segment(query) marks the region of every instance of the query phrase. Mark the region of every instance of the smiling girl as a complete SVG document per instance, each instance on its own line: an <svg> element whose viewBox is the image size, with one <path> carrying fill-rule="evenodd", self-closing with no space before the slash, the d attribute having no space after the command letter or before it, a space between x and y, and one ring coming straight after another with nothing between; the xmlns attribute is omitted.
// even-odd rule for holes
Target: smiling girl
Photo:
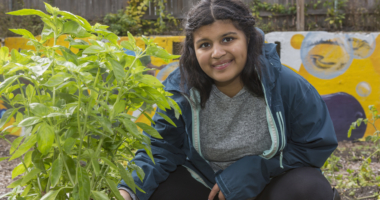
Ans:
<svg viewBox="0 0 380 200"><path fill-rule="evenodd" d="M169 116L178 127L172 126L157 114L152 118L155 122L153 126L164 139L151 138L152 149L155 165L144 150L137 151L133 162L144 170L145 177L142 183L134 173L135 184L145 191L134 194L123 180L119 185L119 190L125 199L154 200L216 200L244 200L248 199L265 200L331 200L339 198L319 169L337 146L337 141L332 123L326 105L312 85L291 70L281 65L274 44L264 44L264 36L261 30L254 27L255 21L247 7L240 0L202 0L188 14L185 29L186 35L179 67L164 81L165 89L173 94L172 98L181 107L182 115L177 119L173 111L156 110Z"/></svg>

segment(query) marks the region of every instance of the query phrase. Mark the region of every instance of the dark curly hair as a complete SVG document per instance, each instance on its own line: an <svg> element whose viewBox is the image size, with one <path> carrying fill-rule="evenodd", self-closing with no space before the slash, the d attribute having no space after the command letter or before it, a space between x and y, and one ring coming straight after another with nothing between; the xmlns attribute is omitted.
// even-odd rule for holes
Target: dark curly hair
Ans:
<svg viewBox="0 0 380 200"><path fill-rule="evenodd" d="M203 26L211 24L217 20L231 20L235 27L239 30L243 31L247 39L248 43L247 61L240 75L244 85L249 91L258 96L264 96L259 74L261 73L260 66L259 57L262 53L263 37L255 28L255 20L248 8L241 0L202 0L189 11L184 29L186 37L182 49L182 54L180 59L181 83L184 89L185 83L187 88L191 88L193 87L200 92L201 101L200 103L202 108L203 108L210 95L211 89L214 82L201 68L196 57L194 46L193 35L194 31Z"/></svg>

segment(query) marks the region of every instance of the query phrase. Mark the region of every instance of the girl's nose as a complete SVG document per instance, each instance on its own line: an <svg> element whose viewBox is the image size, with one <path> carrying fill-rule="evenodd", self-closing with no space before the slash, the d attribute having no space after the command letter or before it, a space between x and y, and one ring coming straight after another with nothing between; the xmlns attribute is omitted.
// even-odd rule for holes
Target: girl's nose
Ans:
<svg viewBox="0 0 380 200"><path fill-rule="evenodd" d="M216 59L220 58L226 54L226 51L219 45L214 45L213 51L212 54L212 58Z"/></svg>

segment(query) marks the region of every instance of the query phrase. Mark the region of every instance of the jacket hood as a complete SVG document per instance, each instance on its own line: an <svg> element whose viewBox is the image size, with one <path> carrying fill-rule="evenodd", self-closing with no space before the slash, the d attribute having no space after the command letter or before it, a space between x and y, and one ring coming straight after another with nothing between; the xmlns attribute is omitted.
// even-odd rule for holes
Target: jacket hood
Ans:
<svg viewBox="0 0 380 200"><path fill-rule="evenodd" d="M277 44L269 43L264 43L262 50L262 55L259 57L261 65L261 74L260 78L265 87L272 88L274 87L277 78L281 69L281 63L278 55L276 49ZM183 89L181 86L181 78L180 69L178 68L171 73L163 83L165 86L165 90L170 91L172 90L184 93L189 93L189 89L185 83ZM265 42L265 36L264 32L260 29L256 27L256 29L262 36Z"/></svg>

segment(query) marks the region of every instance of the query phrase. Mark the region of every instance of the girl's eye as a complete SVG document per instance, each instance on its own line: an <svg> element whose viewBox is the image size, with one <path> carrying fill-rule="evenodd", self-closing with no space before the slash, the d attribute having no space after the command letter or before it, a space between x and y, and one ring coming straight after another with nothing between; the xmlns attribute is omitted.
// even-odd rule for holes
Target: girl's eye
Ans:
<svg viewBox="0 0 380 200"><path fill-rule="evenodd" d="M229 37L225 37L227 38L223 38L223 42L229 42L233 40L235 38Z"/></svg>
<svg viewBox="0 0 380 200"><path fill-rule="evenodd" d="M198 47L203 48L210 46L210 44L208 43L203 43Z"/></svg>

